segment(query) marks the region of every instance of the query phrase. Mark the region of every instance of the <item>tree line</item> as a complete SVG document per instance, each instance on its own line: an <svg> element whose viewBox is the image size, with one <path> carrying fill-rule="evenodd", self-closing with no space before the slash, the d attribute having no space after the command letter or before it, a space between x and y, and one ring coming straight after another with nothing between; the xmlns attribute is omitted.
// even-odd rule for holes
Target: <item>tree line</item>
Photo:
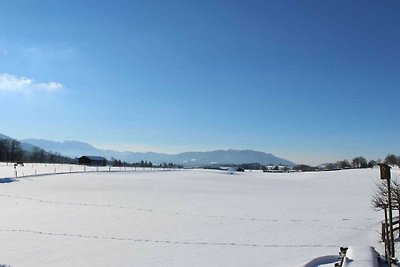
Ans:
<svg viewBox="0 0 400 267"><path fill-rule="evenodd" d="M178 164L172 163L173 162L168 163L164 162L159 164L153 164L153 163L149 161L149 162L143 160L139 162L133 163L129 163L125 161L118 160L112 157L111 161L107 161L107 165L113 166L116 167L134 167L153 168L157 168L172 169L183 168L183 166Z"/></svg>
<svg viewBox="0 0 400 267"><path fill-rule="evenodd" d="M33 147L32 151L28 151L23 149L20 142L16 140L10 139L0 139L0 162L25 162L48 163L67 163L71 164L73 163L77 163L77 159L73 159L62 155L57 153L48 152L44 150L37 147Z"/></svg>
<svg viewBox="0 0 400 267"><path fill-rule="evenodd" d="M380 163L385 163L392 166L396 165L400 166L400 157L393 154L388 154L384 160L379 159L375 160L366 160L364 157L360 156L354 158L350 161L346 159L344 160L340 160L335 163L330 163L325 165L322 169L324 170L338 170L342 169L361 168L372 168ZM299 171L316 171L322 168L302 164L294 167L293 169Z"/></svg>
<svg viewBox="0 0 400 267"><path fill-rule="evenodd" d="M361 156L357 156L350 161L346 159L338 161L334 163L329 163L323 166L322 170L336 170L356 168L371 168L375 166L379 163L383 163L381 159L375 160L368 160ZM271 170L275 170L282 169L283 171L287 171L290 169L287 165L280 168L281 164L271 164L263 165L259 163L245 163L243 164L217 164L205 166L205 168L210 169L217 169L222 166L227 167L234 167L241 168L249 170L264 170L262 171ZM309 171L320 171L322 167L318 166L312 166L304 164L300 164L291 168L295 171L300 171L304 172ZM392 154L389 154L383 162L389 165L400 165L400 157Z"/></svg>

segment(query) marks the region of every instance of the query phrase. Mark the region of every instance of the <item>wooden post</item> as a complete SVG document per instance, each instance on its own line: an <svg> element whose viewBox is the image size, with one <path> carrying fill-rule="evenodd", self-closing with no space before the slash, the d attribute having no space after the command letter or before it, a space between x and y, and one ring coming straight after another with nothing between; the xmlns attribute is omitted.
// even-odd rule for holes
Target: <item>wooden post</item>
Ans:
<svg viewBox="0 0 400 267"><path fill-rule="evenodd" d="M390 181L391 177L390 168L391 167L386 164L379 164L380 168L380 173L381 179L385 179L387 181L388 199L388 223L389 229L387 229L387 232L389 232L389 239L387 240L388 244L389 252L389 266L391 262L391 258L395 258L394 238L393 227L392 205L391 192L391 188L390 184L392 183Z"/></svg>
<svg viewBox="0 0 400 267"><path fill-rule="evenodd" d="M397 206L398 211L399 225L398 237L400 238L400 195L397 194L398 197L397 198L398 208Z"/></svg>
<svg viewBox="0 0 400 267"><path fill-rule="evenodd" d="M383 221L381 224L381 241L384 242L385 242L386 232L385 227L386 229L386 225Z"/></svg>
<svg viewBox="0 0 400 267"><path fill-rule="evenodd" d="M394 242L393 223L392 209L391 200L391 194L390 179L387 179L388 195L389 202L388 205L389 224L390 240L390 244L389 242L390 248L390 255L393 259L395 256L394 246Z"/></svg>
<svg viewBox="0 0 400 267"><path fill-rule="evenodd" d="M389 239L390 239L389 235L388 226L388 211L386 205L384 210L385 212L384 235L383 238L384 238L385 250L385 257L388 258L391 253L390 252Z"/></svg>

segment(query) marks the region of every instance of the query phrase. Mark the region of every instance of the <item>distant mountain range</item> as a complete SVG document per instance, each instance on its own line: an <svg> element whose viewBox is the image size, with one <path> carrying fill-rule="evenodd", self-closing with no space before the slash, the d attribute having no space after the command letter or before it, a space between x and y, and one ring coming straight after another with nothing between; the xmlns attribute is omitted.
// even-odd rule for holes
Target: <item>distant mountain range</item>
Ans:
<svg viewBox="0 0 400 267"><path fill-rule="evenodd" d="M133 152L127 151L123 152L110 150L99 149L87 143L75 141L70 141L58 142L40 139L25 139L20 141L23 149L30 151L35 147L41 148L49 152L58 153L62 155L75 158L84 155L97 156L101 156L109 159L113 158L124 161L133 162L147 161L157 164L164 162L168 163L172 162L176 164L181 164L185 166L202 166L214 164L218 165L227 164L255 163L276 165L280 164L290 166L297 164L285 159L277 157L271 154L252 150L220 150L205 152L187 152L176 154L171 154L148 152ZM11 139L13 138L0 134L0 139Z"/></svg>
<svg viewBox="0 0 400 267"><path fill-rule="evenodd" d="M189 166L201 166L213 164L232 164L249 163L272 164L279 164L293 166L297 164L285 159L279 158L271 154L252 150L220 150L205 152L187 152L176 154L171 154L148 152L132 152L128 151L122 152L110 150L103 150L86 143L75 141L56 142L47 140L37 139L26 139L21 141L44 149L48 151L57 152L63 155L71 157L79 157L83 155L91 155L102 156L109 159L114 158L129 162L151 161L153 163L172 162L177 164L181 164Z"/></svg>

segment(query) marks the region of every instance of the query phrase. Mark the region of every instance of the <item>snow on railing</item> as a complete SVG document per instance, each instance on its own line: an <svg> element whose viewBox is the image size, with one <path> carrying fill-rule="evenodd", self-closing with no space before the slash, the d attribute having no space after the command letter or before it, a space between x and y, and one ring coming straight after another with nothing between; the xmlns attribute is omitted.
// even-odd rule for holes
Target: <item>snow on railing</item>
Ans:
<svg viewBox="0 0 400 267"><path fill-rule="evenodd" d="M336 266L349 267L377 267L379 266L378 261L379 254L377 253L373 247L367 246L353 246L348 248L345 254L341 263L343 265L338 265Z"/></svg>

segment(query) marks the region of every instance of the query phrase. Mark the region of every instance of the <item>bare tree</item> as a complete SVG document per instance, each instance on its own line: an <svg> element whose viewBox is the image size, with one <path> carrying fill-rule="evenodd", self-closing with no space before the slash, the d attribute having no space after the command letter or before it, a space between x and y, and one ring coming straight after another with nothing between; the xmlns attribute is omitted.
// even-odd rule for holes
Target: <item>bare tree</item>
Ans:
<svg viewBox="0 0 400 267"><path fill-rule="evenodd" d="M360 156L359 157L355 157L352 161L352 164L354 168L367 168L368 164L366 159L364 157Z"/></svg>
<svg viewBox="0 0 400 267"><path fill-rule="evenodd" d="M386 212L386 209L388 205L387 201L388 199L388 194L386 181L383 181L383 180L378 183L376 183L376 186L375 191L371 202L374 210L379 211L384 209Z"/></svg>
<svg viewBox="0 0 400 267"><path fill-rule="evenodd" d="M387 183L384 179L378 183L376 183L376 187L375 192L371 201L373 209L377 211L384 210L386 215L387 211L388 205L388 194ZM391 193L392 209L394 210L398 210L399 214L399 219L400 217L400 182L396 179L392 179L391 182Z"/></svg>
<svg viewBox="0 0 400 267"><path fill-rule="evenodd" d="M384 161L384 163L385 163L392 166L397 165L398 165L399 162L397 161L399 161L397 156L393 154L388 154L390 155L387 155Z"/></svg>
<svg viewBox="0 0 400 267"><path fill-rule="evenodd" d="M377 161L373 160L370 160L368 163L368 168L372 168L378 164Z"/></svg>
<svg viewBox="0 0 400 267"><path fill-rule="evenodd" d="M345 160L339 161L337 163L337 167L341 169L350 168L351 166L348 160L346 158Z"/></svg>

